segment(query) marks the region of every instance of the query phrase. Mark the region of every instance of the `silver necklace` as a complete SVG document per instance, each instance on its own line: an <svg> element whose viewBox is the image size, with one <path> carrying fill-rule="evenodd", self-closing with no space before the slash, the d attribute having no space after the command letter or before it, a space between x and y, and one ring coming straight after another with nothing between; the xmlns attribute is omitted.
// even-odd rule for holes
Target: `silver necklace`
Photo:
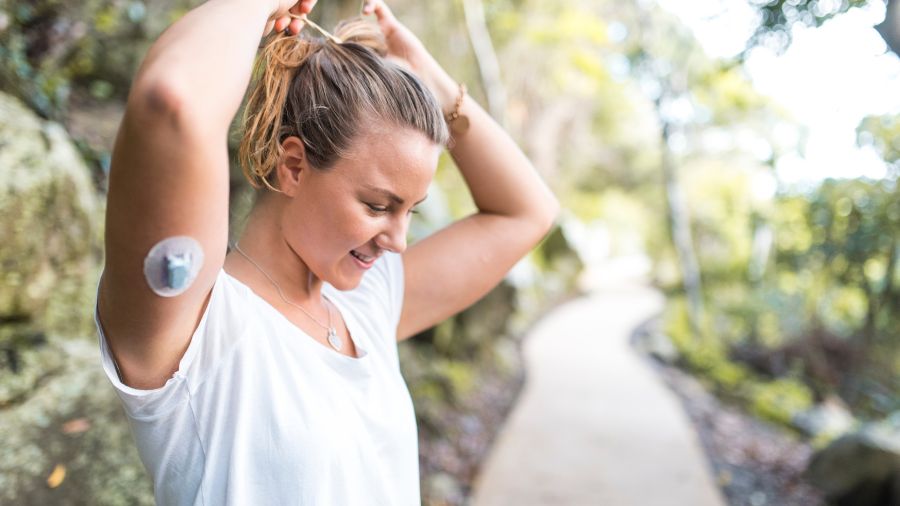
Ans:
<svg viewBox="0 0 900 506"><path fill-rule="evenodd" d="M299 309L317 324L327 331L327 342L337 351L342 350L342 344L332 323L330 306L326 304L326 309L328 313L328 324L326 327L304 308L297 304L293 303L286 299L279 285L252 259L239 248L237 241L234 245L236 251L237 251L249 261L275 286L281 299L286 303ZM324 300L331 304L331 302L323 295Z"/></svg>

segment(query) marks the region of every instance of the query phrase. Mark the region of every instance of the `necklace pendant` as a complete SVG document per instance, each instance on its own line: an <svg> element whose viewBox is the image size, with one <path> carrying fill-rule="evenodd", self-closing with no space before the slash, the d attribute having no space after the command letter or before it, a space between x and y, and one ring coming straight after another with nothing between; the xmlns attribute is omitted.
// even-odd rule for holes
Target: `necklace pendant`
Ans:
<svg viewBox="0 0 900 506"><path fill-rule="evenodd" d="M328 334L327 339L329 343L335 350L340 351L342 347L342 344L336 333L335 329L332 327L328 329Z"/></svg>

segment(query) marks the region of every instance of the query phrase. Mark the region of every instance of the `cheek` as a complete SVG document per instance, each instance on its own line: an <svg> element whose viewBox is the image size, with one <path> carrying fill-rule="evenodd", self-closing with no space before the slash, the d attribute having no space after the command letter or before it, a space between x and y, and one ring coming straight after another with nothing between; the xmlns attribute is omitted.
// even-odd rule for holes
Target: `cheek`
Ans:
<svg viewBox="0 0 900 506"><path fill-rule="evenodd" d="M361 209L362 205L352 202L339 208L334 208L330 214L329 219L323 221L325 231L339 248L349 251L360 246L371 239L376 232L378 219L369 215L365 210Z"/></svg>

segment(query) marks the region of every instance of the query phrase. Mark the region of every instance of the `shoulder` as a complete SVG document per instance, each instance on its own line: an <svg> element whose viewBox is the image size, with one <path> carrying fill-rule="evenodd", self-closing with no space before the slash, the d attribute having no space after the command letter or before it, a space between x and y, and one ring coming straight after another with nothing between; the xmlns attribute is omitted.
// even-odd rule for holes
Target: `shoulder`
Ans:
<svg viewBox="0 0 900 506"><path fill-rule="evenodd" d="M395 253L385 252L365 274L357 287L346 291L340 291L329 286L330 293L345 303L358 319L367 321L377 327L377 333L395 337L403 302L404 282L402 255Z"/></svg>

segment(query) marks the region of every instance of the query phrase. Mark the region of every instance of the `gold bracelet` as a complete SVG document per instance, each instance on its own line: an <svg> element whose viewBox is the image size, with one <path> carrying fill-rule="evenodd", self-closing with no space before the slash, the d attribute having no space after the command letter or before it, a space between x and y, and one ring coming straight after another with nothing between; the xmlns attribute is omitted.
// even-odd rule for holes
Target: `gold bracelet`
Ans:
<svg viewBox="0 0 900 506"><path fill-rule="evenodd" d="M469 122L468 117L460 114L462 103L467 92L466 84L460 82L459 87L459 93L455 102L454 110L444 115L445 120L449 127L453 135L460 135L467 131L469 127Z"/></svg>

